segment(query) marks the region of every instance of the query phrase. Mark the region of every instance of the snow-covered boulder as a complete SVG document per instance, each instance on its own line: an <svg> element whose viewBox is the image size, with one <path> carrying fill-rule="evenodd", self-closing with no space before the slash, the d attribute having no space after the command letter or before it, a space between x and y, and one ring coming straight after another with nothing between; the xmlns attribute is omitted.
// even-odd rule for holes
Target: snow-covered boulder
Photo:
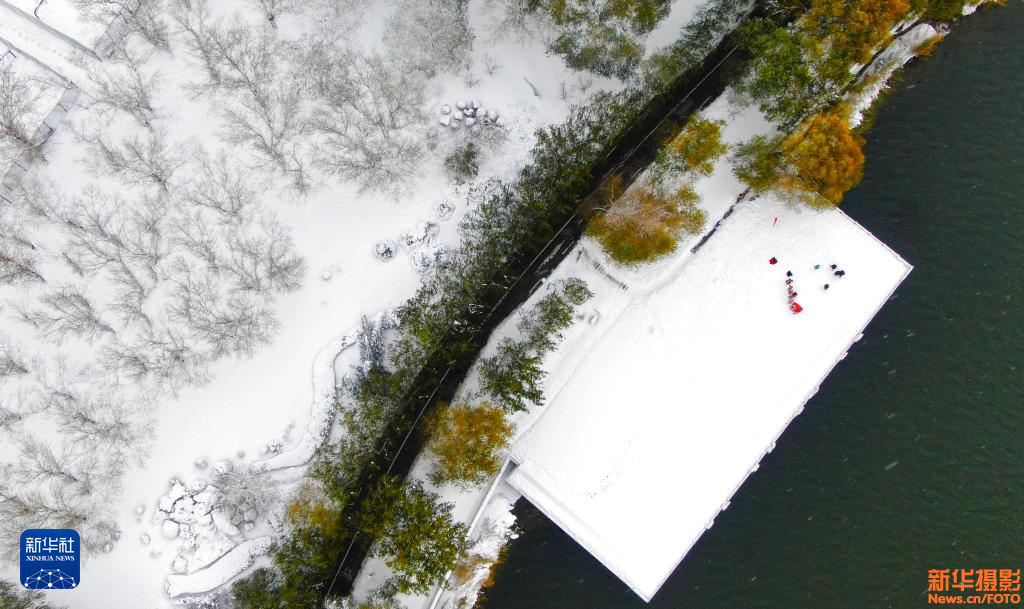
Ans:
<svg viewBox="0 0 1024 609"><path fill-rule="evenodd" d="M171 520L165 520L161 526L161 535L166 539L171 540L175 539L179 536L180 526L178 523Z"/></svg>

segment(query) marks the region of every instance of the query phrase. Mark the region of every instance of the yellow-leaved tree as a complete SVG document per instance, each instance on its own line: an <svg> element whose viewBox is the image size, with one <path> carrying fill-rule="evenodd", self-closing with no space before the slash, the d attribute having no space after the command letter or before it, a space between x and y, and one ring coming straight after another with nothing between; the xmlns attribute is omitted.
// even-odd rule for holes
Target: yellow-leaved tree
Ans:
<svg viewBox="0 0 1024 609"><path fill-rule="evenodd" d="M774 191L797 198L812 206L823 207L838 205L846 192L862 179L864 165L863 138L853 133L848 121L849 111L842 105L831 111L816 115L804 121L789 135L770 138L759 136L739 147L734 158L734 172L756 192Z"/></svg>
<svg viewBox="0 0 1024 609"><path fill-rule="evenodd" d="M862 150L865 140L852 132L845 108L840 107L833 111L813 116L802 123L795 132L786 137L779 146L783 162L778 188L796 195L809 204L815 206L838 205L847 191L861 181L865 159Z"/></svg>
<svg viewBox="0 0 1024 609"><path fill-rule="evenodd" d="M438 461L431 475L431 480L435 483L453 482L462 485L470 485L482 482L497 472L501 464L501 452L507 445L512 433L512 425L508 422L504 409L487 403L481 403L474 406L463 404L440 404L428 423L429 448Z"/></svg>
<svg viewBox="0 0 1024 609"><path fill-rule="evenodd" d="M647 185L638 186L623 193L620 180L613 179L607 190L607 204L597 212L588 227L588 233L596 238L612 258L621 263L630 265L651 260L674 251L681 232L698 233L705 221L705 212L697 206L699 197L691 187L685 185L673 191Z"/></svg>

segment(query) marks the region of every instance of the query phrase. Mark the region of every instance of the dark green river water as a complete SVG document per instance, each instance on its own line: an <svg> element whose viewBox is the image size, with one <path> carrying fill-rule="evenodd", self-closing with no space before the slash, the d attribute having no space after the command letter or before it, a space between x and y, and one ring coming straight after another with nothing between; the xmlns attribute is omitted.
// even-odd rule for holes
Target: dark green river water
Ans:
<svg viewBox="0 0 1024 609"><path fill-rule="evenodd" d="M900 289L763 462L649 605L655 608L926 608L929 569L1023 568L1024 564L1024 161L1024 1L1011 0L1008 6L986 10L963 20L928 59L908 65L891 94L881 101L866 149L868 160L863 183L848 195L843 208L917 267ZM555 526L530 507L519 506L521 537L512 544L486 599L486 609L638 609L646 605Z"/></svg>

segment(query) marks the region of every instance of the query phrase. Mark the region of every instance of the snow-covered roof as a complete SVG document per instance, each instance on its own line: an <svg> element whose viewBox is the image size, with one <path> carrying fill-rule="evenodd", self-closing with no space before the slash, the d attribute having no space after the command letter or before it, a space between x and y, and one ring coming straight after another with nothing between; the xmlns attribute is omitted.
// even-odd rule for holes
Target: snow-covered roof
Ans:
<svg viewBox="0 0 1024 609"><path fill-rule="evenodd" d="M911 269L909 265L840 210L820 212L763 198L740 204L713 237L674 274L633 299L580 362L568 381L549 401L545 412L512 446L512 460L519 465L508 481L646 600L650 600L774 442ZM787 302L786 271L791 270L801 314L792 313ZM831 264L847 272L842 278L834 277Z"/></svg>

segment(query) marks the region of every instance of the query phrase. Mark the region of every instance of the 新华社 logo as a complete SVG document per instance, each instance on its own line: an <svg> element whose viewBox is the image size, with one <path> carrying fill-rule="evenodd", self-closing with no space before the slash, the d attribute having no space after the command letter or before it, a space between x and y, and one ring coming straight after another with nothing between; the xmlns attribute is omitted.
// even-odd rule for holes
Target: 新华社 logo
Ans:
<svg viewBox="0 0 1024 609"><path fill-rule="evenodd" d="M21 534L20 549L21 563L20 576L21 585L29 589L74 589L80 584L80 567L81 546L79 534L74 529L28 529Z"/></svg>

